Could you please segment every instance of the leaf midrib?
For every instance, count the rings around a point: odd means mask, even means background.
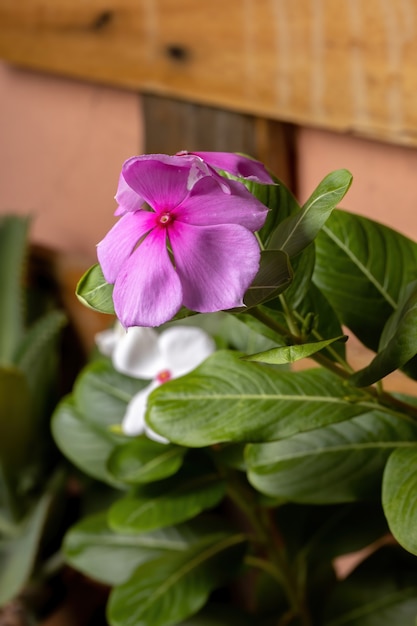
[[[373,274],[370,273],[360,260],[344,243],[341,239],[326,226],[323,226],[323,230],[329,238],[333,240],[340,248],[353,262],[369,281],[379,292],[395,311],[397,308],[397,303],[392,299],[390,295],[383,287]]]

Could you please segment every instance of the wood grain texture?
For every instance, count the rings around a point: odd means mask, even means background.
[[[42,70],[155,94],[160,94],[273,119],[355,133],[408,145],[417,145],[417,0],[212,0],[204,2],[196,0],[0,0],[0,56],[17,64]]]
[[[251,115],[216,108],[151,94],[144,94],[142,99],[145,133],[145,152],[174,154],[183,149],[189,151],[223,151],[244,153],[260,160],[294,192],[296,191],[295,134],[292,125],[278,121],[255,117]]]

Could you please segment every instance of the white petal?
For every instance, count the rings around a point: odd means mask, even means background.
[[[215,349],[215,344],[212,338],[208,334],[198,327],[184,326],[175,326],[163,331],[159,337],[159,346],[165,366],[171,373],[172,377],[179,377],[191,371],[206,359]]]
[[[145,433],[149,438],[161,443],[169,443],[169,441],[156,433],[146,424],[145,419],[146,410],[148,397],[152,390],[159,386],[154,380],[150,385],[136,394],[129,403],[124,417],[122,421],[122,429],[125,434],[129,436],[135,436]]]
[[[103,355],[107,356],[111,356],[118,342],[125,332],[121,325],[117,320],[112,328],[96,333],[95,338],[95,342],[99,350]]]
[[[158,335],[152,328],[130,327],[119,340],[113,353],[113,364],[116,370],[130,376],[146,380],[150,380],[154,378],[159,371],[166,368],[162,358],[158,344]]]
[[[155,387],[155,383],[152,383],[136,394],[129,403],[122,421],[122,430],[126,435],[133,436],[144,433],[145,429],[145,415],[148,396]]]

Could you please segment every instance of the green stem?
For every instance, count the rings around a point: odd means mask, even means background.
[[[417,420],[417,407],[405,402],[386,392],[381,391],[381,387],[364,387],[362,390],[364,394],[364,398],[367,396],[371,398],[373,402],[394,412],[399,418],[404,418],[404,414],[413,420]],[[269,328],[295,345],[300,345],[303,341],[299,336],[295,335],[287,328],[264,311],[258,308],[252,308],[249,313]],[[319,352],[309,357],[317,363],[346,381],[350,378],[352,372],[350,367],[347,369]]]
[[[279,298],[289,329],[293,337],[297,337],[301,339],[299,328],[292,311],[289,307],[286,298],[282,293]]]
[[[258,505],[252,491],[243,485],[236,472],[228,472],[228,495],[244,516],[254,531],[256,542],[268,560],[250,555],[245,561],[250,565],[264,570],[278,582],[285,592],[293,614],[300,616],[301,626],[311,626],[311,619],[303,597],[303,589],[300,589],[297,579],[288,561],[284,542],[276,526],[275,521],[271,519],[269,513],[265,508]]]

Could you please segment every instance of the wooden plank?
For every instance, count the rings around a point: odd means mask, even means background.
[[[207,2],[190,0],[0,0],[0,56],[20,65],[65,75],[178,98],[273,119],[355,133],[409,145],[417,145],[417,0],[290,0],[211,0]]]
[[[291,125],[276,121],[257,118],[253,116],[149,94],[144,94],[143,105],[145,136],[145,152],[173,154],[183,149],[190,151],[223,151],[244,153],[260,160],[295,192],[296,175],[294,153],[294,132]]]

